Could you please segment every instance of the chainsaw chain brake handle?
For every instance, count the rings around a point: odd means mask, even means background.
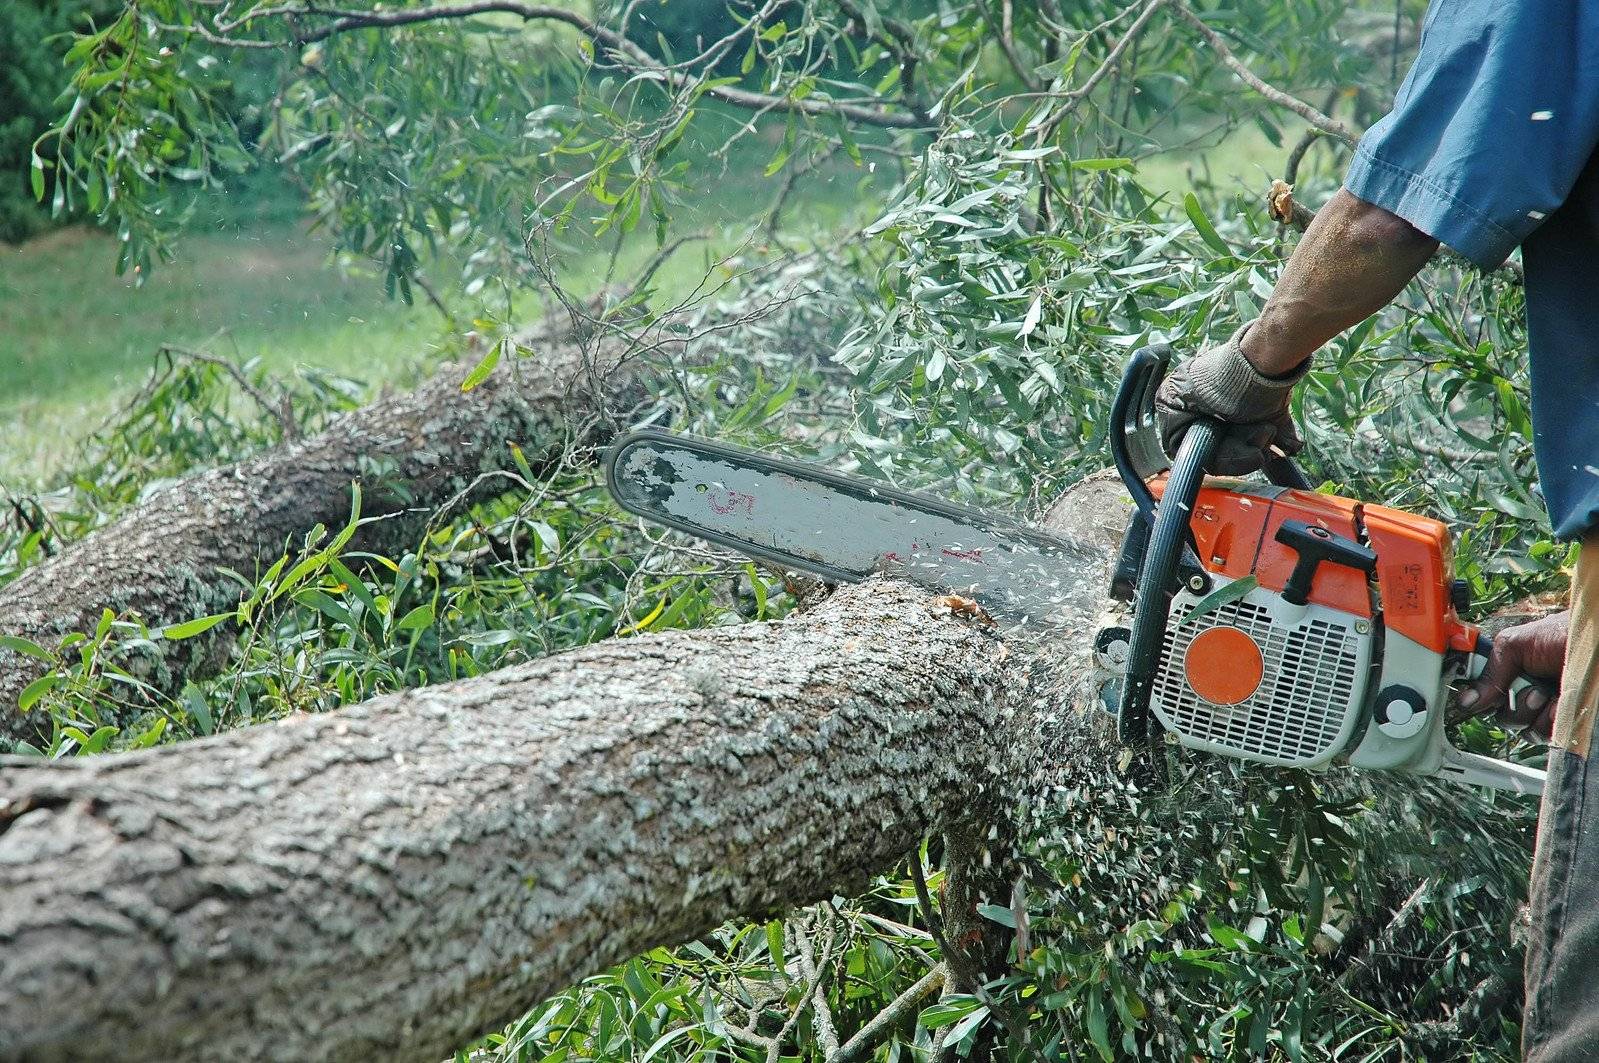
[[[1113,591],[1131,592],[1135,609],[1118,707],[1118,737],[1125,745],[1141,745],[1149,734],[1149,705],[1179,571],[1192,590],[1204,594],[1211,582],[1191,547],[1190,517],[1206,472],[1226,428],[1210,418],[1196,421],[1185,434],[1176,454],[1169,462],[1162,446],[1155,410],[1155,395],[1172,357],[1169,345],[1142,348],[1129,360],[1112,407],[1110,441],[1115,466],[1138,511],[1125,544]],[[1270,461],[1265,471],[1273,484],[1308,489],[1308,481],[1289,458]],[[1159,505],[1145,481],[1169,467],[1171,471]]]

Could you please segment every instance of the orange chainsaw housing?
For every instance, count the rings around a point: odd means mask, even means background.
[[[1248,485],[1235,481],[1210,478],[1198,494],[1190,522],[1201,564],[1209,571],[1233,580],[1253,574],[1261,588],[1278,593],[1286,586],[1298,558],[1294,550],[1276,541],[1277,530],[1285,521],[1297,520],[1322,527],[1338,536],[1369,546],[1377,554],[1376,587],[1385,627],[1439,654],[1451,650],[1471,652],[1479,632],[1457,616],[1450,591],[1452,572],[1449,532],[1443,522],[1398,510],[1322,493]],[[1377,610],[1366,573],[1336,564],[1322,564],[1315,573],[1308,600],[1348,614],[1371,619]],[[1159,498],[1165,489],[1165,476],[1151,480],[1151,491]]]

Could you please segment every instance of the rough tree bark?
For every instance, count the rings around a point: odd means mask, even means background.
[[[844,589],[815,610],[790,621],[609,641],[474,680],[377,699],[358,707],[148,752],[59,766],[14,757],[0,763],[0,1058],[436,1059],[583,976],[654,946],[698,937],[722,922],[851,891],[902,857],[929,828],[1000,798],[1025,764],[1039,724],[1027,673],[987,629],[898,584]]]
[[[500,369],[468,394],[459,389],[467,369],[449,365],[415,391],[385,398],[339,418],[321,433],[240,463],[195,475],[169,488],[0,589],[0,631],[52,648],[67,632],[92,630],[105,608],[140,619],[153,629],[229,609],[238,602],[239,586],[221,571],[228,567],[248,576],[269,564],[319,523],[340,528],[349,514],[352,482],[362,483],[364,515],[386,517],[362,529],[360,543],[378,551],[415,542],[436,506],[480,481],[484,492],[504,491],[506,483],[480,475],[513,467],[508,444],[517,443],[535,468],[557,459],[589,433],[601,406],[630,405],[637,397],[620,374],[594,374],[594,366],[614,365],[622,353],[620,341],[582,344],[570,329],[553,329],[530,340],[535,357]],[[136,664],[150,684],[168,692],[221,658],[233,636],[226,623],[199,637],[155,644]],[[30,737],[42,726],[16,711],[19,695],[42,671],[42,662],[0,646],[0,740]]]

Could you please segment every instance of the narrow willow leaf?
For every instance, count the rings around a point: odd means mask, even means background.
[[[1187,625],[1224,606],[1241,599],[1258,586],[1258,579],[1252,574],[1216,588],[1202,598],[1189,613],[1185,615],[1181,623]]]
[[[192,637],[209,630],[225,620],[234,616],[235,612],[227,612],[202,617],[182,623],[171,625],[163,629],[162,634],[164,638],[175,641]]]
[[[1213,250],[1222,255],[1232,255],[1232,250],[1221,237],[1205,214],[1195,194],[1189,191],[1184,197],[1184,206],[1185,212],[1200,236]]]
[[[504,342],[493,345],[461,383],[461,391],[469,392],[487,379],[499,362],[505,346]]]

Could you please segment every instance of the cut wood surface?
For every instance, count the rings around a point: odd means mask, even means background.
[[[363,485],[363,515],[385,517],[362,528],[360,545],[377,551],[414,545],[435,508],[494,471],[514,468],[508,445],[516,443],[536,470],[591,434],[598,403],[586,361],[595,358],[567,332],[553,330],[530,339],[535,356],[501,368],[469,393],[460,389],[468,367],[447,365],[414,391],[385,397],[335,420],[322,432],[239,463],[198,474],[172,485],[0,589],[0,631],[52,648],[70,631],[92,631],[105,609],[139,619],[153,630],[230,609],[238,603],[240,586],[224,569],[254,577],[319,524],[337,529],[348,520],[354,482]],[[228,623],[195,638],[155,642],[132,663],[145,681],[169,693],[219,661],[234,637]],[[42,673],[43,663],[0,645],[0,739],[28,738],[48,726],[16,712],[22,690]],[[619,404],[632,396],[613,379],[608,399]],[[483,480],[484,491],[504,491],[504,480]]]

